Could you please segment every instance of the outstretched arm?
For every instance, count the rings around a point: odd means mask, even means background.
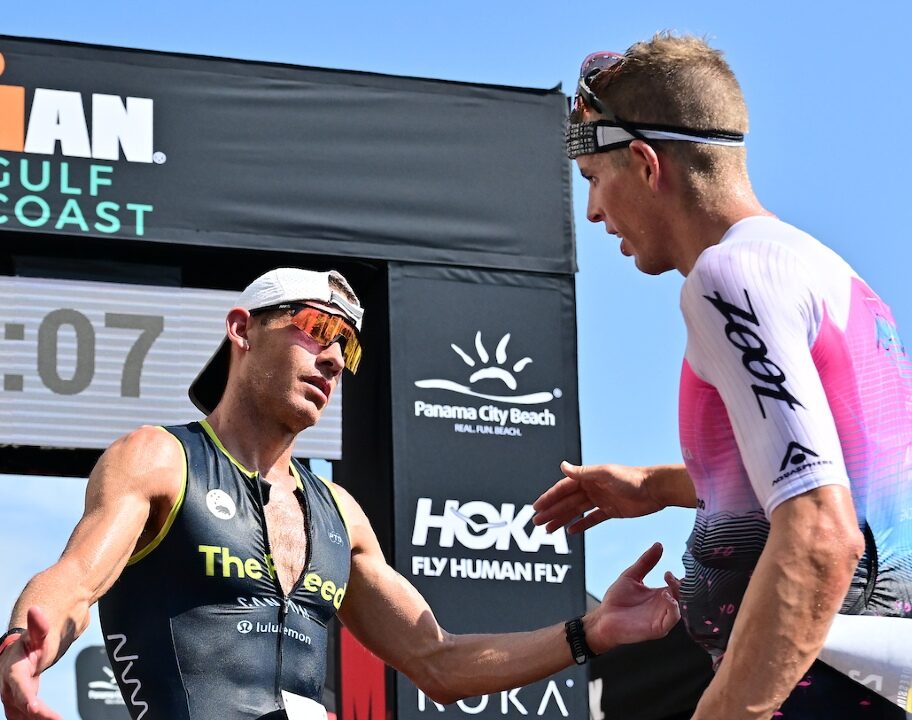
[[[571,534],[583,531],[607,519],[638,517],[650,514],[670,506],[696,507],[696,494],[691,480],[684,465],[663,465],[647,467],[636,467],[613,464],[578,466],[565,461],[560,465],[565,476],[536,500],[533,506],[537,513],[533,520],[536,525],[546,524],[548,533],[565,526]]]
[[[353,634],[379,657],[408,676],[426,694],[437,702],[448,703],[462,698],[519,687],[548,676],[574,663],[561,624],[524,633],[452,635],[439,626],[430,607],[416,589],[386,563],[367,518],[348,493],[342,493],[352,534],[352,573],[340,617]],[[587,642],[597,654],[620,644],[662,637],[679,619],[678,607],[667,588],[649,589],[641,581],[661,558],[662,546],[654,545],[610,587],[599,607],[586,615],[583,621]]]
[[[58,562],[32,579],[19,597],[12,612],[10,627],[26,628],[26,632],[0,653],[0,697],[9,718],[58,718],[37,698],[39,674],[59,658],[88,625],[90,607],[116,580],[132,553],[149,542],[163,522],[162,511],[173,503],[179,490],[183,457],[173,437],[156,428],[148,427],[136,431],[114,443],[101,458],[92,473],[87,487],[85,511]]]

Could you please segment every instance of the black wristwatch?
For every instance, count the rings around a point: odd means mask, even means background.
[[[570,647],[573,658],[577,665],[583,665],[591,658],[595,657],[595,654],[587,644],[581,616],[565,622],[565,632],[567,641]]]

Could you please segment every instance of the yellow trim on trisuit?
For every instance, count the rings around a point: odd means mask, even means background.
[[[333,483],[320,475],[316,475],[317,478],[323,482],[331,494],[344,525],[351,545],[351,532],[348,519],[339,495],[336,490]]]
[[[295,466],[293,462],[289,464],[291,473],[295,479],[297,488],[300,490],[304,491],[304,486],[299,472]]]
[[[211,427],[206,419],[199,421],[201,426],[220,451],[244,474],[251,478],[255,477],[257,473],[249,470],[233,457],[224,446]]]
[[[248,470],[247,468],[232,456],[230,452],[226,449],[207,421],[205,419],[198,422],[220,451],[244,474],[249,478],[253,478],[257,476],[257,472]],[[289,462],[289,469],[294,478],[299,489],[303,490],[303,484],[299,474],[293,463]]]
[[[186,493],[188,477],[188,468],[186,452],[180,440],[169,432],[163,426],[155,426],[169,435],[179,446],[184,459],[183,466],[181,489],[175,503],[170,512],[162,528],[153,540],[141,550],[132,555],[126,564],[129,566],[135,564],[151,553],[165,538],[176,519],[178,513],[182,506]]]

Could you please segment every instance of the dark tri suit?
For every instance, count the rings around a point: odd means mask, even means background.
[[[327,625],[343,601],[350,572],[350,545],[345,523],[330,487],[293,459],[292,470],[299,477],[296,495],[302,507],[308,535],[306,564],[290,594],[285,598],[273,566],[264,512],[271,486],[232,459],[206,424],[195,423],[165,429],[181,443],[186,456],[186,479],[183,492],[161,533],[147,548],[135,555],[98,606],[108,655],[131,717],[136,720],[242,720],[269,717],[284,718],[282,691],[320,701],[326,673]]]

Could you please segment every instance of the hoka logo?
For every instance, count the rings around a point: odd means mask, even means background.
[[[467,714],[474,715],[487,711],[486,717],[497,715],[505,716],[528,715],[535,706],[535,698],[531,698],[532,705],[526,706],[530,699],[526,697],[520,698],[519,694],[526,688],[517,688],[494,694],[456,701],[455,706],[444,706],[433,701],[429,704],[428,699],[422,691],[418,689],[417,700],[417,710],[421,713],[429,712],[434,715],[438,713],[446,713],[450,716]],[[534,713],[536,717],[569,717],[569,712],[556,680],[550,679]],[[566,680],[567,687],[573,687],[573,680]]]
[[[526,528],[530,525],[534,511],[531,505],[525,505],[519,509],[512,503],[503,503],[498,507],[482,501],[471,501],[463,503],[454,499],[445,500],[441,514],[434,514],[432,498],[418,498],[412,540],[414,546],[424,547],[427,543],[430,529],[439,530],[438,546],[445,548],[452,548],[457,540],[461,546],[477,550],[495,548],[502,551],[509,551],[513,543],[522,551],[528,553],[537,553],[546,545],[552,546],[555,553],[565,555],[570,553],[565,531],[561,529],[552,534],[547,533],[545,526],[533,526],[530,532]]]

